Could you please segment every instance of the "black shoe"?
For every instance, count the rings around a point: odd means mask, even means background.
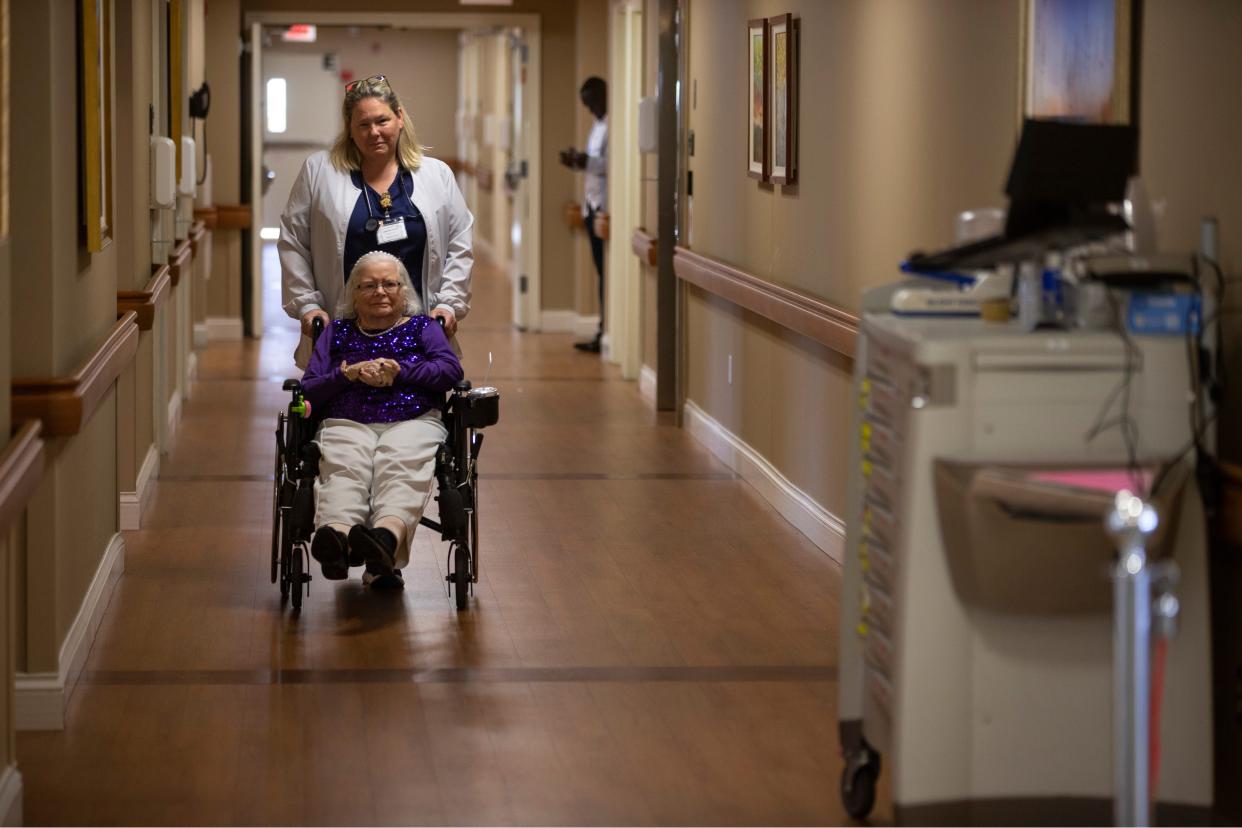
[[[599,353],[601,350],[601,340],[599,336],[586,342],[580,342],[574,343],[574,348],[584,352]]]
[[[311,556],[320,563],[323,576],[330,580],[343,580],[347,577],[348,571],[346,560],[347,540],[344,534],[327,526],[322,526],[316,532],[311,543]]]
[[[372,566],[368,564],[363,576],[363,585],[368,585],[373,589],[379,590],[394,589],[398,590],[403,589],[404,585],[403,577],[400,569],[392,569],[385,573],[373,570]]]
[[[391,531],[381,528],[371,528],[361,525],[355,525],[350,529],[349,540],[351,549],[360,550],[367,566],[367,572],[377,579],[391,576],[395,571],[396,537]]]

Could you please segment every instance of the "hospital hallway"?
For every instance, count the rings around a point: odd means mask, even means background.
[[[519,333],[507,319],[509,288],[505,272],[484,261],[475,267],[473,311],[460,328],[467,377],[500,388],[500,424],[488,429],[481,457],[481,572],[468,611],[457,613],[445,583],[447,545],[421,528],[402,593],[364,589],[358,568],[342,583],[315,576],[300,616],[283,605],[269,575],[274,421],[287,398],[280,381],[290,374],[294,327],[270,301],[264,338],[209,344],[139,531],[125,532],[126,562],[66,710],[64,731],[18,733],[27,824],[843,824],[835,699],[839,567],[674,421],[653,411],[611,365],[572,348],[570,334]],[[879,821],[888,820],[886,788],[881,784]]]

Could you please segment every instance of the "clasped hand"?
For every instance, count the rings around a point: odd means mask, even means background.
[[[397,361],[386,358],[376,358],[376,359],[358,362],[351,365],[344,361],[340,364],[342,372],[349,381],[361,381],[374,387],[391,386],[400,371],[400,365]]]

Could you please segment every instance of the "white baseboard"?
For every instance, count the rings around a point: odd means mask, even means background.
[[[686,428],[719,459],[750,484],[791,523],[826,554],[839,564],[844,560],[845,525],[842,520],[824,508],[795,486],[766,459],[688,399],[684,405]]]
[[[569,333],[574,330],[577,317],[576,312],[569,310],[543,310],[540,315],[539,329],[546,333]]]
[[[23,786],[22,775],[14,762],[6,767],[0,777],[0,826],[19,826],[23,824],[23,811],[22,800]]]
[[[640,369],[638,381],[640,396],[653,407],[656,405],[656,388],[657,376],[655,370],[649,366],[644,364]]]
[[[243,337],[243,324],[241,318],[221,317],[208,317],[205,322],[209,341],[240,341]]]
[[[186,362],[186,374],[187,382],[185,390],[185,395],[188,400],[190,393],[190,383],[197,377],[198,356],[196,351],[191,350],[187,355]]]
[[[63,730],[65,708],[85,662],[116,584],[125,570],[125,547],[122,535],[118,531],[111,539],[85,595],[82,604],[59,652],[57,673],[17,673],[15,683],[15,712],[16,728],[21,731],[44,730]]]
[[[64,682],[57,672],[27,673],[17,672],[15,678],[15,697],[14,702],[15,728],[20,731],[64,730],[64,713],[67,699]]]
[[[209,332],[209,327],[206,321],[202,322],[193,323],[193,349],[200,350],[206,347],[210,339]]]
[[[173,393],[169,400],[167,408],[167,435],[171,438],[175,433],[181,417],[182,397],[181,393]]]
[[[573,332],[578,339],[589,339],[594,337],[599,330],[600,319],[598,315],[584,316],[580,315],[575,318],[575,326]]]
[[[570,310],[545,310],[541,312],[540,330],[549,333],[571,333],[581,339],[588,339],[593,337],[598,330],[599,320],[598,315],[582,315]]]
[[[132,492],[123,491],[119,493],[120,516],[120,529],[126,531],[141,529],[141,518],[152,491],[151,482],[158,476],[159,452],[155,446],[151,445],[136,478],[136,489]]]

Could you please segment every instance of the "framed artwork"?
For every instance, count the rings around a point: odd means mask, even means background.
[[[1132,56],[1137,54],[1133,42],[1133,0],[1023,0],[1023,116],[1105,124],[1130,124],[1134,115],[1134,91],[1131,85]]]
[[[796,183],[797,83],[797,23],[791,14],[786,13],[769,19],[769,46],[771,57],[771,77],[769,99],[771,112],[770,129],[770,181],[781,185]]]
[[[111,0],[80,0],[81,90],[83,222],[88,252],[100,252],[110,243],[113,231],[112,206],[114,185],[112,172],[112,35]]]
[[[748,76],[748,175],[763,181],[769,180],[770,168],[769,144],[767,136],[769,120],[769,95],[767,45],[769,26],[767,19],[749,20],[748,29],[749,53]]]

